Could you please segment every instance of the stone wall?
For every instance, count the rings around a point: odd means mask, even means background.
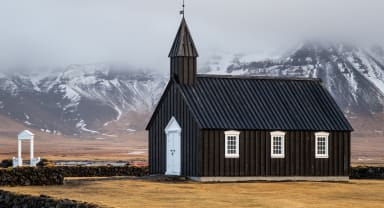
[[[373,167],[361,166],[357,166],[359,167],[354,167],[351,169],[351,173],[350,178],[353,179],[384,179],[384,167]]]
[[[71,167],[51,167],[31,168],[29,167],[0,169],[0,186],[15,186],[22,185],[20,186],[39,185],[62,185],[64,182],[64,177],[100,177],[123,176],[135,176],[139,177],[148,175],[148,167],[136,167],[132,166],[114,167],[105,166],[99,167],[89,167],[77,166]],[[351,171],[351,179],[384,179],[384,167],[361,167],[353,167]]]
[[[148,175],[148,168],[146,167],[125,166],[121,167],[115,167],[105,166],[95,167],[73,166],[65,167],[67,166],[65,166],[53,168],[63,174],[64,177],[100,177],[121,176],[139,176],[137,177]]]
[[[39,197],[35,196],[17,194],[1,190],[0,191],[0,207],[16,207],[14,208],[21,207],[27,207],[37,207],[42,208],[46,207],[47,208],[51,207],[64,208],[97,208],[102,207],[97,205],[88,203],[75,201],[66,199],[59,200],[51,198],[47,196],[40,195]]]
[[[14,168],[0,169],[0,186],[15,186],[22,185],[20,186],[38,185],[62,185],[64,182],[64,177],[99,177],[122,176],[144,176],[148,174],[148,168],[146,167],[122,166],[124,167],[111,167],[107,166],[99,167],[66,167],[50,167],[32,168],[28,167],[18,168]]]
[[[13,186],[22,185],[20,186],[39,185],[60,185],[64,183],[64,177],[62,173],[58,170],[51,168],[31,168],[14,168],[0,169],[0,185]]]

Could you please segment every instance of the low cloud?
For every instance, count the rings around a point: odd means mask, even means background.
[[[180,20],[179,10],[181,0],[164,0],[160,1],[150,0],[135,1],[131,0],[66,0],[59,1],[43,0],[25,1],[3,0],[0,9],[0,68],[4,70],[11,68],[29,69],[31,68],[65,66],[71,64],[79,64],[107,62],[125,63],[139,67],[168,70],[168,53]],[[217,52],[246,53],[256,53],[275,52],[306,39],[332,39],[365,43],[384,43],[384,30],[382,26],[384,2],[377,0],[310,0],[241,0],[231,1],[213,0],[207,1],[201,0],[187,1],[186,16],[201,56],[201,60]]]

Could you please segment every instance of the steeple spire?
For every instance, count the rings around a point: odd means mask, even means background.
[[[183,17],[172,47],[170,53],[169,52],[169,57],[177,57],[179,56],[198,57],[198,53],[196,48],[194,42],[187,25],[185,18]]]
[[[181,23],[176,36],[169,54],[169,58],[171,59],[171,78],[173,78],[181,84],[194,84],[196,76],[196,73],[198,52],[196,48],[185,19],[183,15]]]

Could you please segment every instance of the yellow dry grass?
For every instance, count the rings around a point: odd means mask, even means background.
[[[128,179],[128,178],[112,178],[82,179],[75,178],[66,180],[66,185],[62,186],[32,187],[2,187],[6,190],[20,193],[36,195],[44,194],[58,198],[67,198],[95,203],[106,206],[113,207],[225,207],[301,207],[305,208],[318,207],[332,207],[336,208],[340,207],[384,207],[384,181],[374,180],[353,180],[349,183],[294,182],[276,183],[221,183],[204,184],[189,182],[160,182]]]

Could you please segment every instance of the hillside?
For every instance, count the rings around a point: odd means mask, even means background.
[[[142,114],[147,116],[159,98],[167,80],[164,75],[151,72],[131,71],[118,70],[108,65],[73,65],[62,71],[41,74],[37,73],[13,73],[3,74],[0,78],[0,114],[8,117],[23,124],[27,127],[58,135],[64,134],[69,135],[77,135],[81,133],[87,133],[98,134],[100,129],[107,128],[110,123],[115,121],[119,121],[131,112],[137,114]],[[135,121],[135,123],[125,121],[126,125],[120,127],[126,130],[132,128],[142,127],[145,121]]]
[[[149,71],[132,70],[127,67],[120,67],[104,64],[97,65],[71,65],[64,69],[45,72],[9,72],[0,74],[0,114],[26,127],[56,135],[68,135],[72,136],[87,135],[117,134],[121,135],[128,134],[132,131],[143,129],[161,95],[168,80],[168,74]],[[250,55],[242,55],[228,54],[215,56],[207,63],[200,66],[200,73],[261,76],[317,77],[322,79],[325,86],[330,92],[353,125],[357,133],[372,134],[382,134],[384,129],[384,51],[382,47],[363,48],[345,44],[307,42],[277,58],[264,60],[258,60]]]

